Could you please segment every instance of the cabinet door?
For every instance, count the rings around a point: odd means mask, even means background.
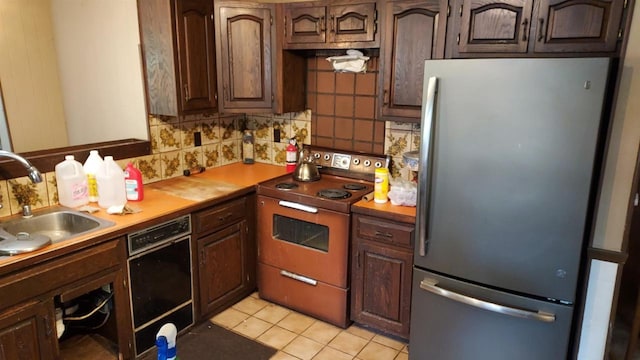
[[[53,359],[57,357],[58,352],[54,310],[52,301],[42,302],[34,301],[8,310],[0,315],[0,359],[32,360],[33,359]]]
[[[460,10],[461,20],[459,32],[458,53],[526,53],[528,44],[533,0],[463,0]]]
[[[352,300],[351,317],[354,321],[372,326],[386,332],[406,338],[409,336],[411,288],[413,255],[411,251],[402,250],[359,240],[355,240],[352,255]]]
[[[536,28],[534,47],[534,52],[611,52],[616,50],[618,31],[621,23],[624,1],[618,0],[540,0],[537,15],[534,19]]]
[[[221,111],[241,111],[245,109],[257,109],[272,110],[272,60],[271,55],[272,47],[271,8],[263,7],[241,7],[221,5],[216,5],[218,23],[216,24],[217,34],[217,52],[219,67],[219,78],[222,82],[222,94]]]
[[[304,7],[285,5],[284,11],[285,17],[285,45],[294,44],[324,44],[326,32],[326,10],[325,6],[308,6]]]
[[[235,299],[253,290],[250,284],[256,284],[253,276],[248,270],[248,234],[247,221],[244,220],[198,240],[200,295],[200,305],[201,315],[206,315],[220,309],[225,305],[229,305],[230,299]]]
[[[447,18],[446,14],[447,0],[430,0],[428,1],[398,1],[386,3],[383,36],[383,44],[380,68],[382,73],[382,108],[381,113],[383,117],[392,119],[403,118],[411,118],[418,122],[421,114],[422,89],[424,68],[424,60],[429,59],[443,58]]]
[[[216,72],[214,50],[213,7],[212,1],[194,0],[181,0],[176,2],[176,30],[179,50],[180,98],[182,109],[186,111],[208,109],[213,111],[217,110],[216,81]]]
[[[376,12],[375,3],[366,3],[362,4],[333,5],[328,8],[329,18],[328,25],[328,41],[336,43],[341,42],[373,42],[376,38]]]

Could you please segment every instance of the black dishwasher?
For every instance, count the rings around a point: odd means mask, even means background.
[[[131,304],[136,357],[155,346],[155,336],[161,326],[169,322],[174,323],[179,332],[192,325],[194,321],[193,293],[190,239],[191,227],[190,214],[127,235],[129,257],[128,262]]]

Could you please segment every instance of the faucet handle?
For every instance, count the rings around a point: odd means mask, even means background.
[[[31,217],[33,216],[31,206],[27,204],[22,206],[22,216],[26,218]]]

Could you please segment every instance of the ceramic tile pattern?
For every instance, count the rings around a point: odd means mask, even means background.
[[[307,111],[281,114],[198,114],[181,117],[149,116],[149,130],[152,154],[137,158],[117,160],[123,169],[130,160],[141,170],[145,184],[183,175],[185,169],[197,166],[203,166],[208,169],[241,161],[241,136],[244,129],[254,130],[256,162],[285,166],[285,147],[293,136],[299,143],[339,149],[392,155],[391,173],[393,178],[411,179],[416,176],[403,167],[402,152],[417,150],[420,142],[419,125],[380,121],[376,120],[378,63],[376,56],[369,60],[367,73],[334,73],[325,57],[310,57],[307,62]],[[0,217],[21,213],[21,203],[30,202],[33,209],[55,205],[58,201],[55,173],[46,173],[44,182],[33,186],[24,178],[0,180],[0,203],[5,205],[0,211]],[[200,144],[195,143],[199,136]]]
[[[257,292],[211,318],[212,322],[249,338],[279,350],[271,359],[276,360],[408,360],[408,350],[407,343],[372,332],[356,325],[343,329],[270,302],[260,299]]]

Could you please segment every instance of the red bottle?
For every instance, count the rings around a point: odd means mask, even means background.
[[[295,138],[292,138],[286,148],[286,170],[289,174],[290,173],[294,171],[297,165],[297,157],[298,149],[296,145],[295,146],[296,142]]]
[[[131,162],[129,162],[124,170],[125,182],[126,196],[128,201],[142,201],[144,196],[143,191],[143,183],[141,171],[135,168]]]

